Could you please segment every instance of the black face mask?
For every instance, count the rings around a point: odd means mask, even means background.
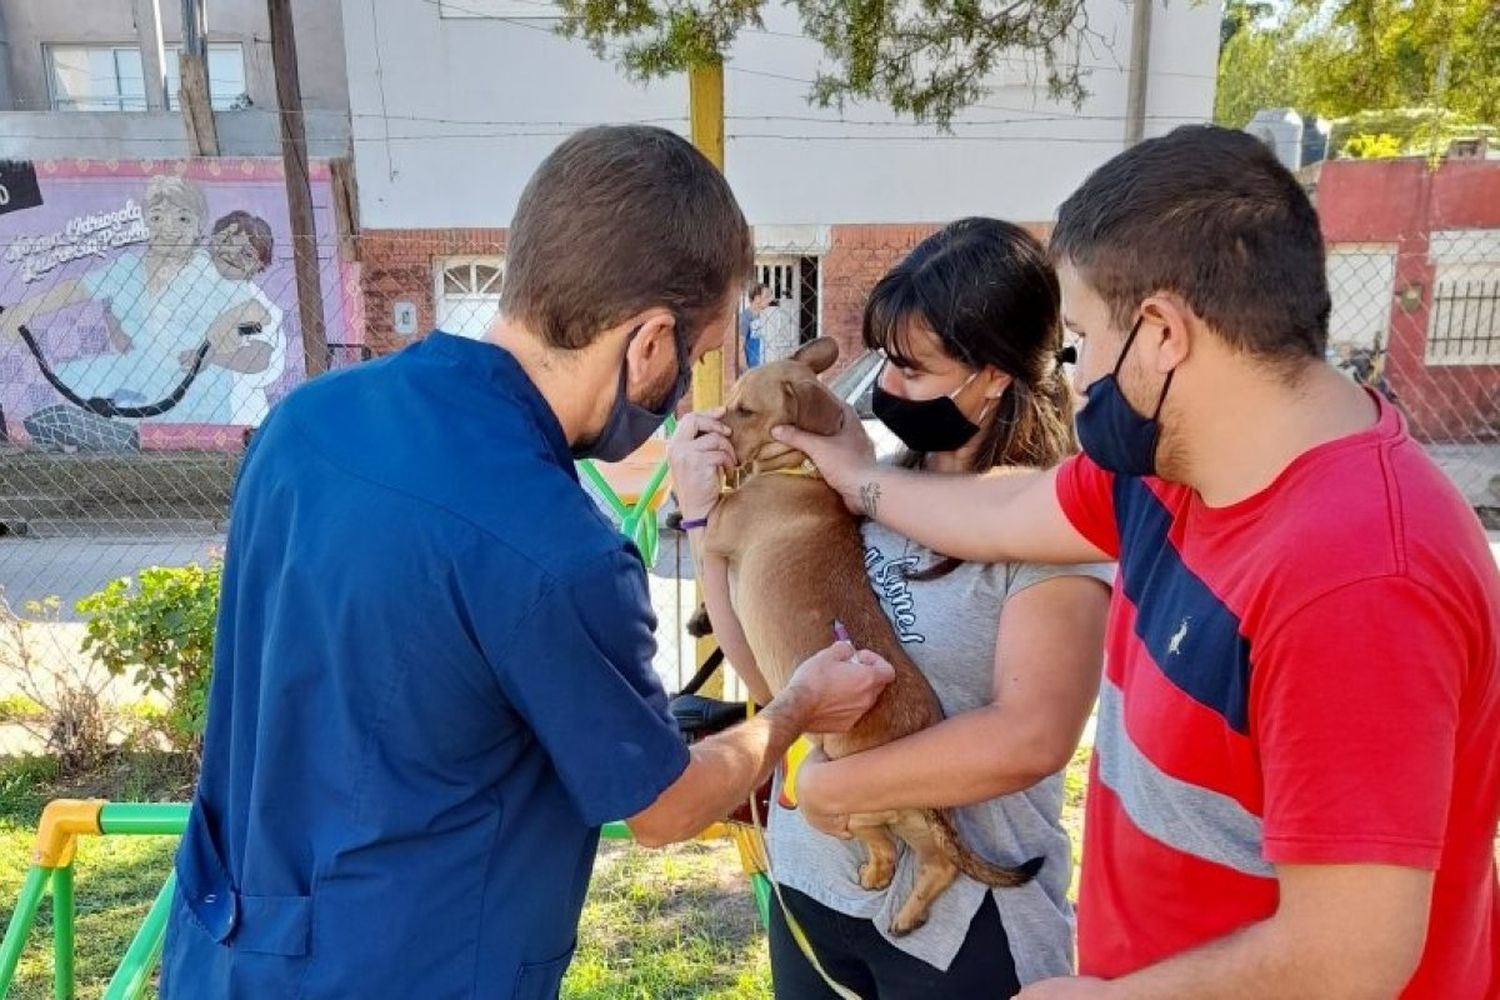
[[[954,401],[954,397],[973,381],[976,373],[948,395],[924,400],[910,400],[887,392],[876,381],[872,396],[872,408],[876,417],[911,451],[927,454],[956,451],[978,434],[979,426],[965,416]]]
[[[692,368],[686,337],[674,334],[677,370],[674,382],[663,399],[651,407],[630,401],[627,390],[628,362],[622,357],[617,394],[604,426],[589,444],[573,447],[572,452],[574,459],[590,458],[606,462],[620,461],[641,447],[667,419],[691,386]],[[626,339],[626,350],[638,333],[638,328]],[[679,319],[677,330],[682,331],[684,327]]]
[[[1143,317],[1136,320],[1125,342],[1113,371],[1090,384],[1086,391],[1087,401],[1075,419],[1080,446],[1085,454],[1101,468],[1120,475],[1140,477],[1157,475],[1156,456],[1160,433],[1159,417],[1175,371],[1168,373],[1152,413],[1149,417],[1135,411],[1119,386],[1118,375],[1142,325]]]

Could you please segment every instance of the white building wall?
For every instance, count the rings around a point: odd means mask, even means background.
[[[725,89],[727,173],[752,223],[789,225],[939,221],[976,212],[1029,221],[1050,219],[1060,201],[1096,166],[1122,148],[1132,9],[1118,0],[1090,0],[1092,37],[1080,52],[1092,94],[1080,109],[1049,102],[1030,84],[1024,63],[1009,63],[993,93],[956,123],[953,136],[900,121],[878,105],[851,105],[842,114],[812,108],[805,99],[820,57],[817,45],[799,36],[796,12],[775,6],[766,9],[766,32],[745,32],[727,63]],[[441,18],[437,0],[344,0],[343,17],[362,224],[368,228],[507,227],[525,180],[545,154],[573,129],[596,122],[650,121],[687,133],[687,84],[680,76],[642,86],[625,81],[612,62],[595,59],[584,44],[555,36],[547,19]],[[1203,121],[1211,114],[1219,4],[1155,3],[1147,134],[1159,134],[1184,121]]]

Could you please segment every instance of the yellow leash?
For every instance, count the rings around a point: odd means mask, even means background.
[[[818,959],[807,935],[786,904],[779,880],[775,876],[771,855],[764,831],[769,828],[760,813],[757,795],[752,791],[749,802],[752,824],[752,836],[788,929],[802,954],[830,990],[842,1000],[865,1000],[862,996],[834,979]],[[760,471],[752,468],[747,475],[736,469],[725,474],[720,490],[721,495],[733,493],[755,476],[773,474],[812,478],[822,478],[809,460],[797,466]],[[786,753],[786,773],[781,792],[794,807],[796,800],[796,773],[812,747],[804,738],[798,738]],[[755,706],[752,700],[748,706],[749,716],[754,714]]]
[[[779,881],[775,875],[770,851],[764,832],[768,827],[760,815],[757,796],[752,792],[750,801],[753,835],[757,840],[760,856],[764,859],[766,873],[789,931],[802,954],[832,992],[842,1000],[865,1000],[861,995],[838,982],[821,964],[804,930],[788,908]],[[787,774],[781,791],[795,804],[795,778],[797,769],[811,748],[804,738],[799,738],[787,753]],[[752,703],[749,711],[755,711]]]

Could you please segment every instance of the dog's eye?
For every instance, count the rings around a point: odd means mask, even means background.
[[[743,404],[737,404],[735,407],[735,412],[737,416],[744,417],[749,417],[754,416],[754,411]]]

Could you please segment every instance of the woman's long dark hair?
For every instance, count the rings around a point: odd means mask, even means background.
[[[947,356],[974,371],[990,365],[1012,377],[1011,384],[984,418],[969,472],[983,472],[998,466],[1050,467],[1077,450],[1072,418],[1074,397],[1057,358],[1062,346],[1059,282],[1042,243],[1020,226],[994,219],[975,217],[955,221],[923,241],[876,284],[865,307],[861,331],[866,347],[883,352],[895,364],[915,367],[906,340],[914,321],[934,332]],[[962,562],[947,558],[911,577],[922,580],[944,576]],[[898,461],[907,468],[921,467],[926,455],[907,451]]]

